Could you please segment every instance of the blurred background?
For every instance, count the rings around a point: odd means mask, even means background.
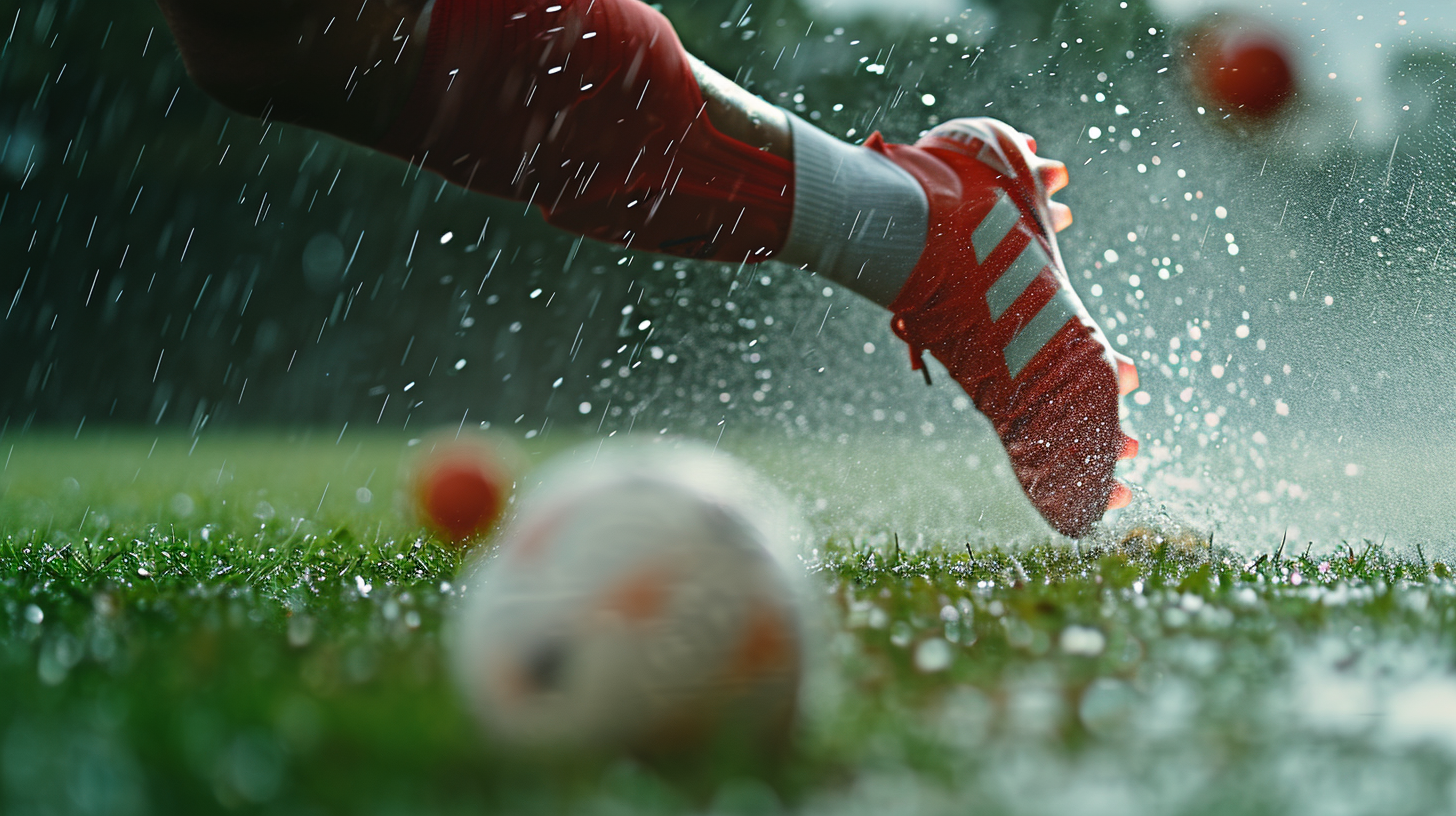
[[[234,115],[193,87],[156,8],[143,0],[3,0],[0,18],[0,439],[42,428],[84,435],[107,427],[205,434],[257,428],[325,436],[372,428],[412,433],[439,424],[493,428],[526,440],[555,434],[670,433],[759,450],[769,470],[797,479],[809,511],[948,537],[985,534],[988,508],[1010,536],[1041,534],[985,424],[943,373],[926,389],[880,309],[818,278],[772,264],[751,267],[682,261],[591,243],[545,226],[534,212],[445,185],[438,178],[320,134]],[[1449,539],[1444,492],[1453,473],[1453,253],[1446,218],[1456,204],[1450,130],[1456,22],[1440,2],[1152,2],[763,0],[661,2],[689,49],[752,91],[853,142],[876,130],[899,142],[956,115],[995,115],[1038,137],[1042,152],[1069,164],[1075,224],[1061,236],[1063,253],[1077,288],[1118,348],[1138,360],[1144,390],[1126,405],[1144,452],[1128,473],[1142,493],[1129,514],[1167,515],[1253,547],[1287,534],[1326,546],[1361,537],[1441,548]],[[1264,39],[1254,64],[1268,80],[1231,92],[1217,83],[1240,58],[1226,44],[1252,32]],[[808,466],[789,441],[821,451]]]

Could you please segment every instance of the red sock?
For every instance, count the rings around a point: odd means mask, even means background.
[[[402,115],[377,148],[415,163],[473,190],[539,206],[548,223],[597,239],[686,257],[760,261],[783,246],[792,212],[793,163],[722,135],[706,118],[703,98],[681,43],[665,17],[637,0],[435,0],[424,63]]]

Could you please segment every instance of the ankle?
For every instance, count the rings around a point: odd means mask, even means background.
[[[912,175],[875,151],[843,142],[797,117],[791,116],[795,170],[795,195],[788,241],[775,259],[812,270],[851,289],[881,305],[888,306],[899,293],[925,246],[929,207],[924,190]]]

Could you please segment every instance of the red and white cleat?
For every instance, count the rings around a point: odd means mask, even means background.
[[[1034,506],[1052,526],[1067,536],[1083,536],[1106,510],[1126,506],[1132,493],[1112,475],[1117,460],[1135,455],[1138,444],[1120,429],[1118,398],[1137,387],[1137,372],[1129,359],[1116,353],[1072,289],[1054,235],[1071,222],[1071,210],[1048,197],[1068,182],[1065,165],[1036,157],[1034,141],[994,118],[963,118],[940,124],[912,146],[886,144],[876,132],[864,145],[910,173],[928,194],[929,219],[925,249],[891,306],[894,331],[909,344],[913,368],[922,369],[925,350],[941,362],[993,424],[1010,457],[1015,474]]]

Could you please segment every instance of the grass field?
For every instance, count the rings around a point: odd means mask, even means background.
[[[1355,541],[1230,549],[1172,531],[1124,531],[1098,546],[945,541],[907,529],[873,529],[840,504],[811,515],[824,533],[803,558],[828,611],[796,744],[770,772],[745,775],[729,766],[662,772],[622,759],[551,763],[487,743],[464,713],[445,670],[442,639],[462,557],[424,536],[398,504],[403,438],[260,435],[160,438],[93,432],[11,437],[0,442],[0,626],[0,811],[8,814],[277,813],[829,813],[1434,813],[1456,808],[1456,679],[1451,672],[1456,586],[1445,564]],[[535,462],[552,452],[544,445],[525,452]]]

